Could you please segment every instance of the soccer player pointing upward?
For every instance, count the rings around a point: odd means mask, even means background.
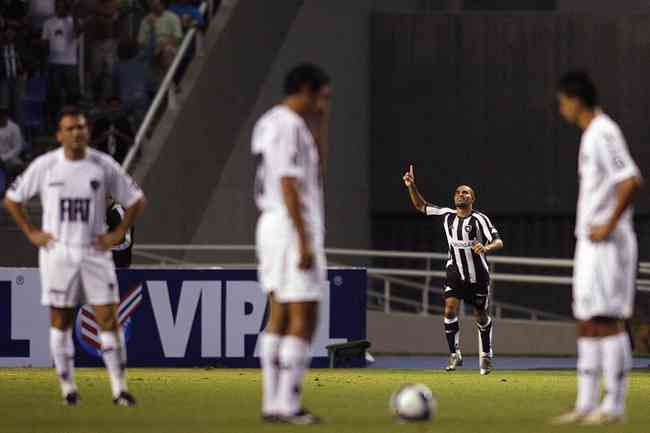
[[[444,292],[445,303],[444,326],[450,354],[446,371],[452,371],[463,364],[459,343],[459,324],[457,313],[460,299],[473,304],[479,336],[480,374],[486,376],[492,369],[492,320],[488,315],[487,309],[490,278],[486,255],[502,248],[503,244],[497,231],[487,216],[473,209],[476,193],[467,185],[459,185],[454,192],[454,209],[438,207],[426,202],[417,190],[413,166],[411,165],[408,172],[404,174],[403,178],[414,207],[421,212],[431,216],[439,216],[443,218],[443,229],[447,239],[449,248],[449,258],[446,264],[447,275]]]

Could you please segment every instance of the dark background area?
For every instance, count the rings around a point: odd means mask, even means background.
[[[478,195],[477,207],[489,215],[502,233],[510,255],[570,257],[574,243],[571,234],[577,195],[577,155],[580,131],[562,122],[557,112],[554,87],[559,76],[568,69],[580,67],[590,71],[599,87],[604,108],[622,127],[631,151],[642,171],[650,162],[648,117],[650,113],[649,90],[645,84],[650,72],[650,57],[642,55],[650,49],[650,15],[606,17],[547,14],[387,14],[377,13],[372,15],[371,32],[371,206],[374,247],[383,247],[396,242],[406,249],[445,250],[429,240],[443,237],[435,234],[439,227],[426,218],[415,219],[401,176],[410,163],[414,163],[417,183],[425,198],[437,204],[450,205],[452,190],[460,183],[472,184]],[[644,191],[636,204],[641,238],[648,236],[643,229],[650,213],[650,199]],[[648,251],[642,246],[641,257]]]
[[[445,252],[447,247],[438,217],[424,217],[413,209],[401,178],[410,163],[414,163],[417,183],[424,197],[435,204],[452,206],[451,195],[457,184],[472,184],[478,195],[476,207],[489,215],[505,242],[504,256],[572,257],[575,241],[573,235],[578,183],[576,166],[581,131],[564,123],[557,112],[554,87],[559,77],[570,68],[586,68],[597,82],[604,110],[620,124],[634,157],[643,173],[650,164],[649,138],[650,90],[646,84],[650,70],[650,14],[606,15],[512,12],[471,12],[488,2],[464,1],[463,13],[374,13],[371,18],[371,78],[370,191],[372,247],[379,249]],[[495,284],[495,299],[570,315],[570,292],[566,286]],[[640,260],[647,260],[650,255],[650,200],[647,188],[637,199],[636,228],[639,236]],[[553,9],[553,2],[523,2],[519,9]],[[542,273],[546,270],[500,266],[497,272]],[[435,10],[435,1],[422,1],[421,8]],[[398,266],[390,260],[376,260],[376,266]],[[647,305],[647,296],[639,295],[639,301]],[[423,269],[421,260],[412,267]]]

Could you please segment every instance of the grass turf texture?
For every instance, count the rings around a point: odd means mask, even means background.
[[[575,396],[575,371],[498,371],[482,378],[477,371],[459,371],[448,373],[436,370],[313,370],[307,377],[305,388],[305,405],[326,419],[326,425],[299,427],[261,424],[259,418],[260,370],[202,369],[129,369],[130,387],[140,402],[137,408],[112,407],[106,371],[99,369],[78,369],[77,377],[82,399],[79,407],[62,407],[57,382],[52,369],[0,369],[0,432],[71,433],[206,433],[211,432],[240,433],[309,431],[313,432],[360,433],[389,432],[520,433],[577,432],[650,433],[650,373],[633,372],[628,403],[628,422],[622,426],[596,427],[554,427],[545,422],[571,406]],[[390,395],[400,384],[420,382],[430,386],[439,400],[439,413],[430,423],[396,424],[389,415],[387,407]]]

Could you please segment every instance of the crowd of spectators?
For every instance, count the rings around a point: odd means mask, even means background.
[[[56,115],[64,105],[73,104],[87,108],[93,123],[93,144],[121,161],[133,142],[134,132],[142,121],[152,98],[176,55],[185,32],[192,28],[204,28],[204,18],[199,11],[198,0],[176,0],[171,5],[165,0],[0,0],[0,197],[6,185],[39,150],[33,145],[41,137],[51,137],[45,143],[52,143]],[[83,84],[80,80],[80,70],[86,78]]]

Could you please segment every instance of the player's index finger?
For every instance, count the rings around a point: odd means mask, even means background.
[[[409,170],[410,174],[413,178],[414,175],[414,171],[413,166],[411,163],[410,166]]]

